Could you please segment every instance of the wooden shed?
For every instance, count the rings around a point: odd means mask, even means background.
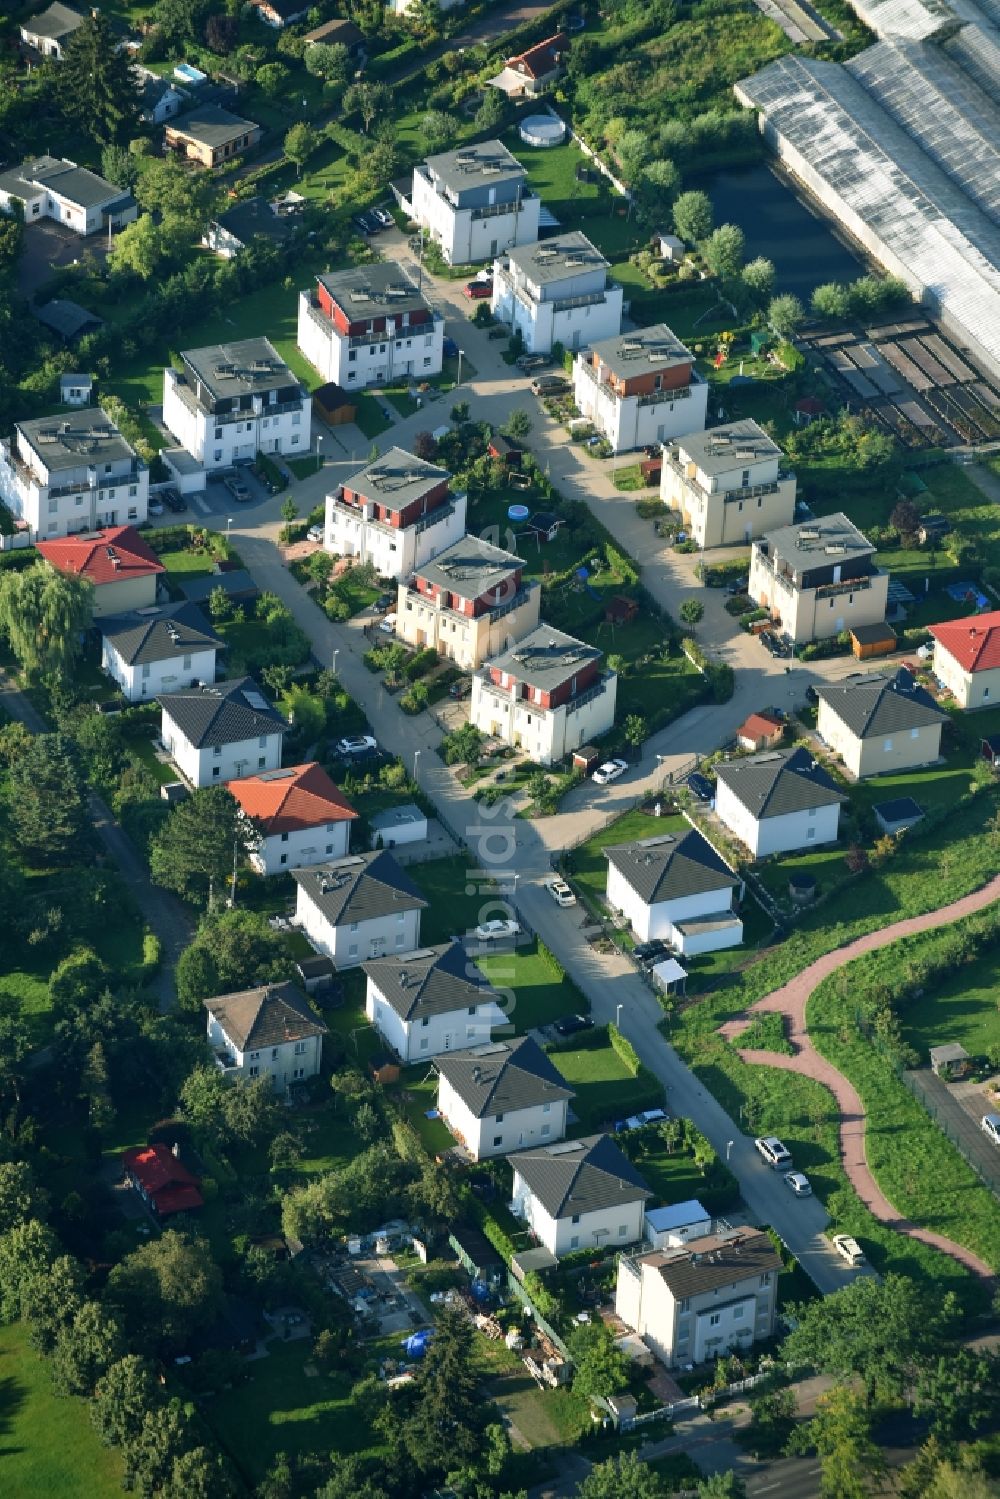
[[[605,621],[614,625],[622,625],[630,623],[639,615],[639,604],[637,600],[626,595],[616,595],[611,598],[605,608]]]
[[[860,660],[885,655],[895,650],[897,645],[897,637],[891,626],[886,621],[879,624],[857,625],[850,630],[853,655]]]
[[[509,437],[500,432],[494,432],[490,438],[488,448],[489,455],[508,467],[516,469],[520,467],[523,455],[522,447]]]
[[[587,744],[574,751],[572,755],[572,764],[574,769],[580,769],[587,775],[597,766],[601,758],[601,752],[595,745]]]
[[[353,393],[349,393],[333,381],[319,387],[312,395],[313,410],[327,425],[332,426],[355,422],[357,417],[357,405]]]

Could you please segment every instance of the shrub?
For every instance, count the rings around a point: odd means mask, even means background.
[[[638,1076],[641,1064],[639,1057],[635,1049],[614,1024],[608,1024],[608,1038],[613,1051],[626,1068],[630,1071],[633,1077]]]

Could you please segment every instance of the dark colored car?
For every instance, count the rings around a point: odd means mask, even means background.
[[[172,488],[161,491],[161,498],[166,507],[174,513],[182,513],[188,510],[187,502],[179,492]]]
[[[726,584],[725,591],[728,595],[734,596],[746,593],[749,585],[749,579],[747,576],[732,580]]]
[[[363,234],[370,235],[380,233],[383,227],[371,213],[362,212],[352,217],[352,222]]]
[[[392,608],[397,601],[397,595],[389,593],[382,593],[374,602],[372,606],[373,612],[383,614]]]
[[[694,772],[687,777],[687,785],[699,801],[708,802],[713,801],[715,793],[711,782],[702,773]]]
[[[641,963],[655,961],[669,953],[669,945],[661,939],[654,939],[637,944],[633,949],[633,957]]]
[[[468,679],[463,678],[451,684],[448,690],[449,696],[453,699],[460,700],[468,696],[471,690],[471,684]]]
[[[818,705],[819,699],[817,690],[814,685],[810,684],[805,688],[805,695],[807,702],[813,705]]]
[[[592,1028],[594,1023],[590,1017],[578,1014],[574,1014],[556,1023],[555,1030],[560,1036],[569,1036]]]
[[[453,338],[446,336],[443,340],[442,349],[445,357],[457,357],[459,353],[459,347],[457,343]]]

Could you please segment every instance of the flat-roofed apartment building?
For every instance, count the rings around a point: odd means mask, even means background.
[[[68,417],[36,418],[16,424],[12,438],[0,441],[0,498],[16,518],[25,522],[33,539],[54,539],[70,534],[147,521],[149,470],[103,409],[88,406],[76,409]]]
[[[708,385],[694,370],[695,357],[664,323],[603,339],[578,354],[574,363],[574,398],[581,412],[608,441],[616,453],[664,442],[705,427]]]
[[[432,308],[396,261],[358,266],[317,276],[315,287],[299,293],[297,342],[301,351],[324,379],[345,388],[360,389],[401,379],[423,380],[441,372],[443,359],[444,318]]]
[[[702,548],[742,545],[795,520],[796,477],[782,467],[782,450],[754,419],[744,419],[684,435],[665,445],[661,475],[661,499],[670,508],[679,510],[691,538]]]
[[[290,454],[309,451],[312,401],[267,338],[254,338],[181,352],[181,370],[164,369],[163,422],[185,450],[209,470],[228,467],[238,458],[254,459],[256,452]]]
[[[500,140],[490,140],[428,157],[414,168],[411,199],[412,217],[427,229],[447,262],[454,265],[480,263],[513,246],[534,243],[538,238],[541,202],[528,183],[527,172]]]
[[[529,633],[538,625],[541,590],[537,581],[523,581],[524,560],[468,534],[416,569],[408,580],[399,584],[396,635],[406,643],[418,648],[433,648],[468,671],[479,667],[483,661]]]
[[[521,333],[526,352],[549,353],[556,342],[570,351],[617,334],[622,326],[623,288],[609,278],[610,263],[583,233],[576,231],[509,250],[495,260],[493,270],[492,311],[497,318]]]
[[[889,577],[875,562],[875,548],[845,514],[839,512],[810,521],[780,528],[755,541],[752,547],[748,593],[760,607],[768,610],[785,635],[796,644],[827,638],[861,625],[878,624],[885,620]]]
[[[398,448],[393,448],[352,476],[326,498],[326,550],[373,564],[380,576],[398,578],[407,576],[464,534],[467,496],[450,490],[449,472]]]

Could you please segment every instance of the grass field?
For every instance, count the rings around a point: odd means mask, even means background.
[[[535,948],[520,948],[515,951],[493,954],[478,960],[478,965],[498,991],[513,991],[514,1001],[509,1016],[519,1034],[551,1023],[569,1014],[589,1012],[589,1004],[574,982],[567,976],[559,977]]]
[[[929,1047],[954,1042],[960,1042],[971,1055],[983,1055],[1000,1044],[1000,954],[992,952],[965,966],[955,977],[935,986],[920,998],[909,1001],[900,1015],[904,1039],[921,1053],[921,1062],[927,1064]]]
[[[635,1079],[608,1043],[601,1045],[553,1051],[552,1061],[576,1093],[570,1104],[584,1132],[599,1129],[640,1109],[663,1106],[663,1090],[657,1085],[656,1089],[651,1088],[648,1076]]]
[[[20,1323],[0,1329],[0,1491],[14,1499],[108,1499],[121,1494],[121,1463],[116,1452],[103,1446],[91,1425],[84,1402],[73,1398],[57,1398],[52,1392],[47,1364],[28,1346],[26,1330]]]

